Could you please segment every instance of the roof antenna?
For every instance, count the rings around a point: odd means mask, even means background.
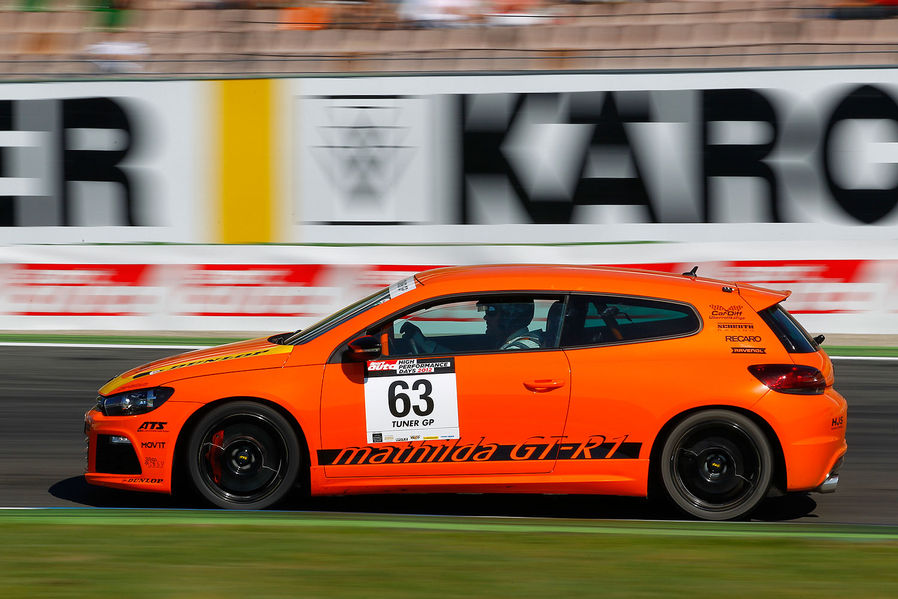
[[[697,274],[698,265],[694,266],[693,267],[690,271],[682,273],[683,276],[688,276],[694,278],[698,275]]]

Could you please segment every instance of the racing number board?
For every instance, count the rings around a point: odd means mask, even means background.
[[[433,359],[405,359],[368,361],[364,386],[367,438],[368,443],[382,443],[459,438],[457,390],[454,357]]]

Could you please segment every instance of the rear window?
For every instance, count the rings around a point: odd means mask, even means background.
[[[788,311],[779,304],[777,304],[758,313],[779,339],[786,350],[791,353],[812,353],[819,350],[819,346],[810,335],[794,318]]]
[[[575,295],[570,297],[564,319],[561,345],[565,347],[587,346],[663,339],[689,335],[699,330],[700,322],[695,310],[689,305],[660,300],[629,297],[590,295]]]

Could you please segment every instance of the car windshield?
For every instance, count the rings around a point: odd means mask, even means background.
[[[390,288],[384,288],[328,316],[307,328],[299,331],[285,339],[282,343],[296,345],[305,343],[330,330],[361,313],[390,299]]]

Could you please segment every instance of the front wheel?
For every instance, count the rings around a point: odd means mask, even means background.
[[[709,410],[693,414],[675,426],[665,441],[661,455],[660,472],[666,494],[677,507],[688,514],[706,520],[727,520],[744,518],[753,511],[766,496],[772,480],[773,458],[770,444],[762,430],[747,416],[725,410]]]
[[[215,506],[232,509],[264,509],[284,499],[296,482],[299,472],[301,451],[297,437],[287,420],[273,408],[253,402],[239,401],[217,407],[201,418],[189,436],[187,454],[189,475],[193,485],[201,496]]]

